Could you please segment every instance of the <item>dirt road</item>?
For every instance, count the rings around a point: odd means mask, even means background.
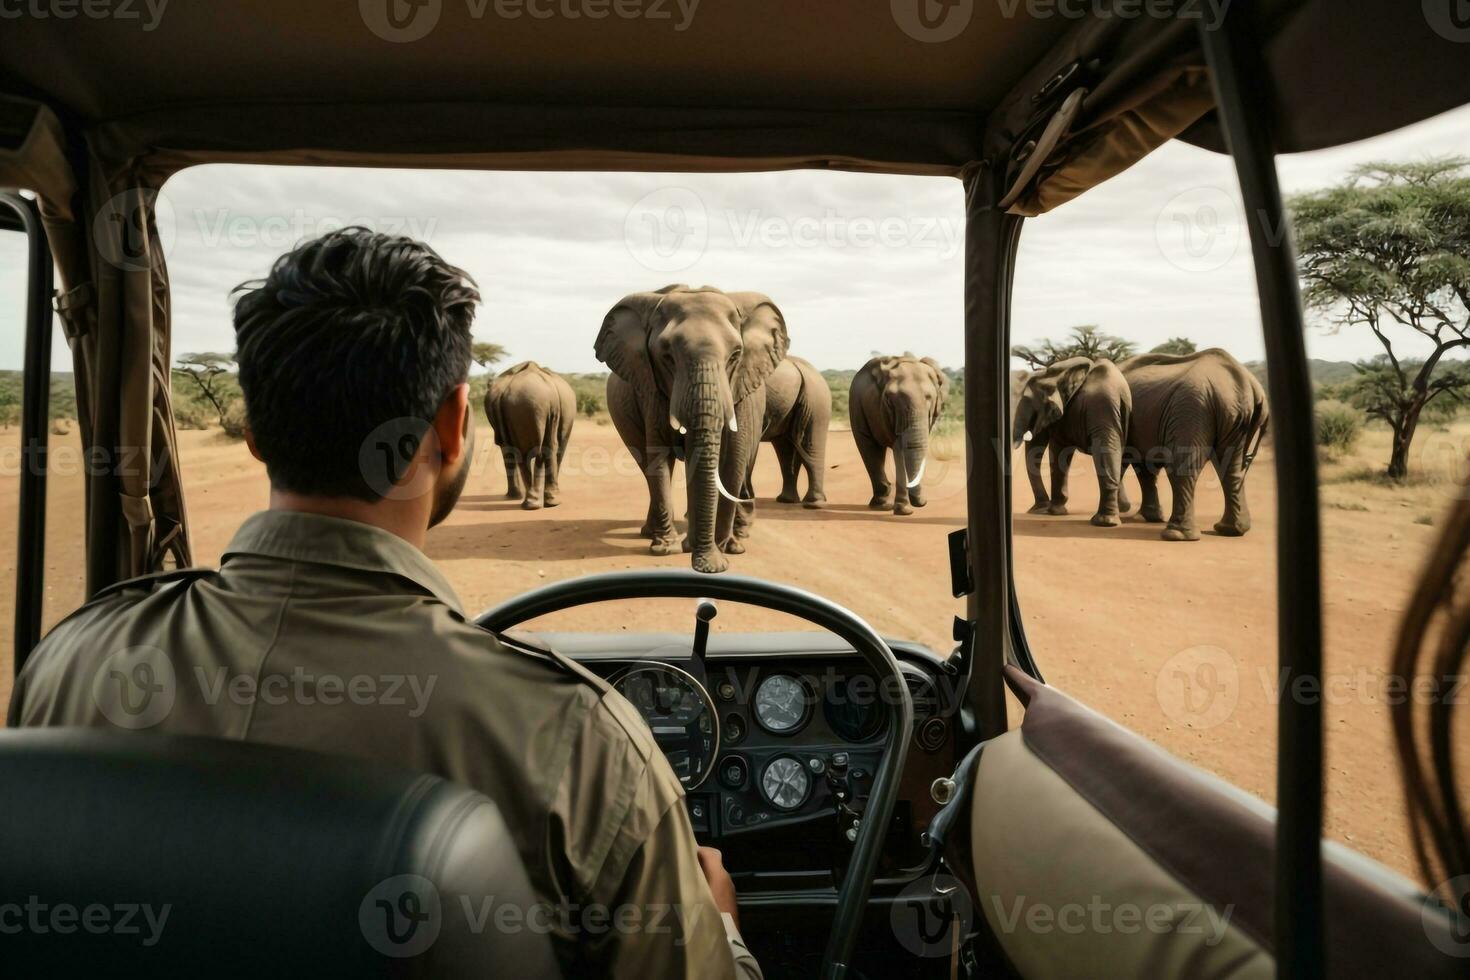
[[[1016,514],[1014,532],[1017,590],[1030,643],[1047,680],[1187,759],[1268,800],[1273,796],[1276,715],[1273,475],[1270,457],[1263,454],[1249,476],[1256,529],[1244,538],[1165,544],[1153,526],[1130,522],[1111,530],[1088,525],[1097,492],[1084,457],[1072,477],[1072,514],[1064,518]],[[748,554],[732,558],[732,570],[799,585],[847,605],[885,632],[948,650],[951,617],[963,607],[949,594],[945,535],[963,524],[963,454],[954,440],[938,440],[926,475],[930,504],[907,519],[868,509],[868,481],[847,432],[834,432],[830,441],[827,509],[814,511],[773,502],[779,483],[771,451],[764,450],[757,472],[758,515]],[[1401,511],[1324,511],[1328,660],[1328,834],[1398,869],[1412,871],[1389,735],[1382,667],[1417,567],[1436,531]],[[504,499],[504,476],[487,430],[481,430],[475,469],[458,510],[429,537],[428,552],[441,565],[471,612],[548,581],[605,570],[687,566],[684,556],[652,557],[637,532],[647,504],[645,484],[609,425],[578,424],[563,468],[563,506],[531,513]],[[243,448],[212,431],[180,433],[196,561],[213,564],[241,520],[267,501],[264,471]],[[51,621],[76,604],[80,593],[80,480],[61,476],[53,482],[46,608]],[[562,629],[688,629],[689,604],[669,601],[585,608],[556,618]],[[801,628],[800,623],[754,610],[727,610],[716,625],[722,629]],[[1222,509],[1219,486],[1205,478],[1199,500],[1202,527],[1210,527]],[[0,554],[14,576],[14,519],[0,512]],[[0,506],[14,515],[14,466],[0,472]],[[1018,474],[1014,496],[1023,510],[1031,494]],[[0,599],[6,624],[12,597]]]

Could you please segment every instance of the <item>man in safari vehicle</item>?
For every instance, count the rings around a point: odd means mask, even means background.
[[[477,291],[469,277],[422,243],[352,228],[326,235],[279,258],[265,281],[243,289],[233,312],[251,452],[268,467],[270,508],[247,519],[224,552],[219,570],[194,569],[143,577],[106,588],[43,639],[17,680],[8,716],[10,726],[105,725],[264,742],[351,755],[438,774],[482,791],[499,804],[539,896],[562,968],[568,976],[758,977],[761,972],[737,933],[735,890],[717,852],[697,847],[679,783],[637,712],[604,682],[556,653],[492,635],[471,623],[446,579],[422,551],[427,530],[450,513],[468,476],[474,435],[467,383]],[[120,665],[171,670],[174,683],[162,714],[128,715]],[[364,678],[384,680],[375,698],[349,688]]]

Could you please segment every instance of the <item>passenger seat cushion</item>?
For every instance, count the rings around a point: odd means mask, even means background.
[[[1174,758],[1158,747],[1011,666],[1006,678],[1025,707],[1023,726],[985,744],[975,776],[969,843],[980,911],[1017,969],[1028,976],[1252,977],[1273,975],[1274,811],[1262,802]],[[1426,911],[1423,893],[1407,880],[1334,844],[1324,845],[1328,974],[1333,977],[1463,977],[1467,961],[1448,955],[1450,920]]]

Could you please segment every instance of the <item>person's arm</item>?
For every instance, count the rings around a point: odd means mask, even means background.
[[[628,863],[615,899],[608,902],[612,927],[599,938],[584,920],[583,926],[592,942],[590,950],[605,976],[643,980],[647,977],[761,979],[761,970],[740,935],[734,916],[734,888],[713,850],[708,857],[698,850],[682,795],[671,802]],[[705,868],[712,864],[718,897],[712,892]]]
[[[758,963],[747,947],[739,930],[738,901],[733,881],[723,865],[721,852],[714,848],[699,846],[698,851],[699,863],[716,905],[720,911],[735,964],[736,977],[742,980],[763,980]]]

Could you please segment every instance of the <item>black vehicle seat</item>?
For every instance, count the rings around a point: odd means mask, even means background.
[[[1275,812],[1267,804],[1169,755],[1146,740],[1009,665],[1006,679],[1025,707],[1023,725],[983,745],[957,803],[969,797],[970,813],[960,813],[946,846],[951,864],[972,872],[977,924],[982,917],[1012,967],[1023,977],[1275,977],[1272,947]],[[1470,942],[1454,933],[1451,917],[1411,882],[1361,856],[1332,843],[1324,845],[1327,968],[1329,977],[1466,977]]]
[[[522,862],[495,804],[477,792],[437,777],[312,752],[223,740],[72,729],[0,731],[0,968],[6,976],[310,977],[557,977],[546,931],[529,912],[534,900]]]

